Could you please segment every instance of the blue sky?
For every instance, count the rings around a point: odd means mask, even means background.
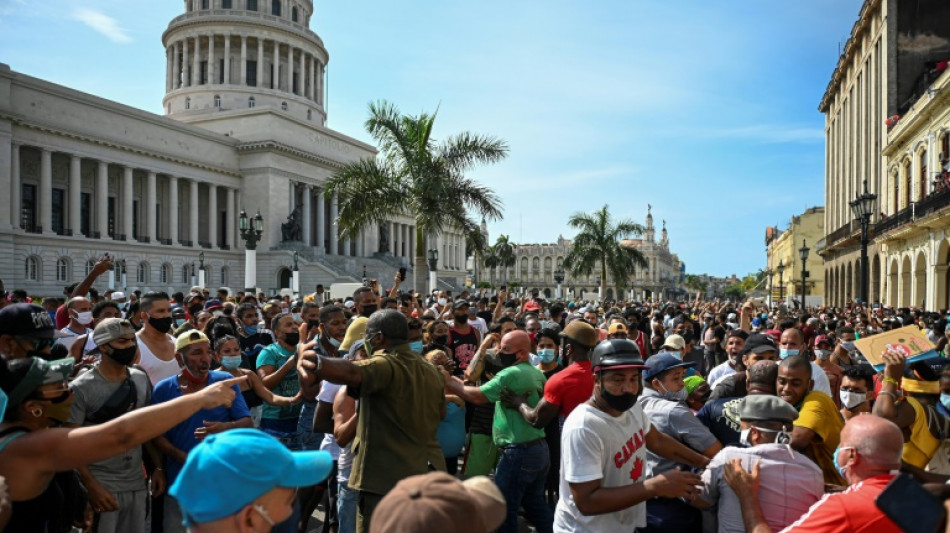
[[[311,28],[322,37],[329,52],[328,127],[370,142],[362,127],[369,101],[387,98],[409,114],[439,108],[436,136],[466,130],[498,136],[508,141],[512,152],[504,162],[475,171],[473,177],[497,190],[504,202],[505,219],[488,223],[492,241],[502,232],[518,243],[550,242],[573,233],[565,224],[570,213],[595,210],[608,202],[614,215],[642,222],[650,203],[658,226],[666,219],[672,247],[692,273],[744,274],[765,266],[764,231],[768,225],[786,226],[790,217],[823,202],[823,117],[816,108],[862,2],[858,0],[720,1],[653,0],[420,2],[317,0]],[[170,19],[184,11],[182,0],[0,0],[0,60],[18,71],[160,114],[165,84],[165,56],[160,37]]]

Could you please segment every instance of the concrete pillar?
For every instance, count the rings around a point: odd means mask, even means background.
[[[306,95],[306,86],[307,74],[305,62],[306,56],[305,52],[302,48],[300,51],[298,75],[298,81],[297,94],[302,96]]]
[[[280,43],[276,40],[272,42],[274,47],[273,54],[273,61],[272,84],[272,88],[279,91],[280,85],[280,73],[279,69],[280,63],[279,51],[280,47]]]
[[[39,223],[43,233],[48,234],[52,233],[52,175],[51,160],[52,152],[44,148],[41,151],[40,174],[40,185],[38,190],[38,194],[40,202],[40,218]]]
[[[169,200],[168,204],[169,236],[172,245],[178,245],[180,239],[179,230],[179,219],[180,221],[179,204],[178,178],[174,176],[169,176]]]
[[[317,207],[316,216],[317,220],[316,229],[316,244],[318,249],[324,253],[326,250],[326,228],[325,221],[326,211],[325,204],[326,200],[323,194],[323,190],[317,191],[316,203]]]
[[[388,248],[391,254],[395,257],[397,257],[396,253],[395,242],[394,223],[390,221],[391,222],[387,222],[388,230]]]
[[[231,78],[231,34],[227,32],[224,36],[224,84],[229,85],[232,83]],[[243,38],[242,40],[242,66],[243,64],[244,56],[246,52],[246,48],[243,44]]]
[[[302,237],[303,241],[306,246],[311,246],[312,228],[311,204],[312,200],[312,186],[303,183],[302,188]]]
[[[70,161],[68,192],[69,204],[69,227],[73,236],[77,236],[81,235],[81,157],[77,155],[72,155]]]
[[[317,102],[320,107],[324,107],[325,103],[324,95],[325,91],[324,83],[325,79],[325,67],[322,63],[318,63],[317,72],[318,76],[317,91]]]
[[[144,212],[146,213],[146,237],[149,243],[155,243],[157,240],[157,217],[156,217],[158,205],[157,198],[157,174],[153,171],[147,172],[146,195],[146,199]]]
[[[257,78],[256,82],[258,87],[263,87],[264,85],[263,73],[264,61],[264,41],[259,36],[257,39],[257,57],[256,55]]]
[[[208,232],[208,242],[214,250],[219,247],[218,230],[218,222],[219,214],[217,202],[217,185],[209,183],[208,188],[209,199],[208,204],[209,217]]]
[[[331,254],[336,255],[339,253],[338,245],[339,241],[339,230],[337,218],[338,218],[338,195],[334,194],[331,201],[330,208],[330,220],[331,224],[330,233],[330,246]]]
[[[315,91],[316,79],[315,75],[316,71],[315,67],[316,61],[314,57],[310,57],[309,64],[309,75],[310,83],[308,89],[307,96],[310,100],[314,100],[315,96]]]
[[[403,257],[402,245],[403,241],[402,232],[402,223],[394,222],[392,227],[393,231],[392,233],[393,253],[395,257]]]
[[[208,36],[209,43],[208,56],[208,77],[209,85],[213,85],[217,84],[216,70],[215,66],[215,37],[213,33]]]
[[[406,256],[411,262],[415,260],[417,241],[416,229],[413,225],[408,225],[408,243]]]
[[[181,43],[176,41],[173,45],[173,75],[171,85],[172,90],[179,88],[181,85],[181,71],[182,73],[180,58]]]
[[[19,228],[19,192],[20,188],[19,177],[19,145],[6,138],[2,146],[3,152],[0,152],[0,162],[4,163],[9,162],[9,172],[0,172],[0,201],[5,192],[10,199],[10,203],[0,210],[0,229]],[[9,150],[9,155],[5,154],[6,150]]]
[[[125,240],[129,241],[133,241],[133,189],[133,168],[126,166],[123,169],[122,211],[123,213],[123,221],[122,232],[125,236]]]
[[[199,227],[198,220],[199,210],[198,206],[199,202],[199,184],[197,180],[193,179],[188,181],[190,186],[189,195],[189,209],[190,213],[189,220],[189,239],[192,243],[192,247],[197,247],[199,238]]]
[[[244,34],[240,36],[241,42],[241,59],[239,65],[239,78],[241,86],[247,86],[247,38]],[[229,41],[230,43],[230,36]]]
[[[365,231],[362,229],[360,229],[356,238],[356,257],[365,257],[365,247],[364,249],[365,241]]]
[[[200,36],[195,36],[194,41],[194,52],[192,82],[193,87],[201,84],[201,57],[200,53],[201,49]]]
[[[174,44],[168,46],[166,50],[166,92],[170,92],[173,88],[173,65]]]
[[[97,229],[101,239],[108,239],[108,194],[109,190],[108,173],[108,163],[99,160],[96,187],[96,199]]]
[[[352,250],[353,241],[351,237],[346,237],[344,240],[343,255],[348,257],[353,255]]]
[[[235,201],[235,190],[230,187],[226,189],[225,236],[225,240],[224,244],[227,249],[231,250],[235,249],[235,226],[234,222],[236,210]]]
[[[286,91],[292,94],[294,93],[293,81],[294,65],[294,48],[288,44],[287,61],[288,67],[286,70]]]
[[[190,65],[191,57],[189,53],[189,48],[188,38],[182,39],[182,80],[181,87],[189,87],[191,84],[191,69]]]

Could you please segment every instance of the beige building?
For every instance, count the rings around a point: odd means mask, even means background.
[[[125,289],[180,291],[196,283],[199,252],[203,252],[207,286],[245,287],[245,249],[237,224],[240,211],[262,214],[264,233],[257,249],[255,285],[268,291],[289,287],[293,252],[298,252],[302,292],[311,291],[316,284],[359,280],[363,274],[389,282],[400,265],[411,266],[416,234],[412,219],[394,216],[348,240],[340,237],[336,224],[338,202],[321,194],[328,178],[346,163],[375,155],[375,148],[326,127],[325,70],[329,57],[320,37],[309,28],[313,10],[312,0],[187,0],[184,13],[172,20],[161,38],[166,51],[164,117],[31,77],[0,63],[0,199],[10,203],[0,211],[0,276],[8,288],[22,288],[35,295],[59,295],[66,284],[81,281],[101,254],[108,252],[125,264]],[[448,232],[438,237],[440,278],[458,287],[464,279],[465,241],[460,234]],[[105,276],[96,285],[105,288]]]
[[[767,272],[771,273],[772,302],[776,303],[781,299],[789,303],[801,300],[802,288],[802,263],[800,250],[804,246],[810,250],[804,267],[809,276],[805,280],[806,306],[820,305],[824,299],[823,258],[815,252],[815,245],[825,236],[825,209],[819,206],[810,208],[800,215],[793,216],[786,229],[767,228],[766,234]],[[779,276],[779,264],[783,270]]]

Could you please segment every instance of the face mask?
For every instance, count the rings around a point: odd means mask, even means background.
[[[71,409],[74,399],[73,395],[69,394],[68,398],[62,401],[52,403],[48,406],[44,408],[44,413],[46,417],[62,424],[68,423],[71,413]]]
[[[171,328],[173,320],[172,317],[156,318],[149,316],[148,322],[154,329],[160,333],[168,333]]]
[[[299,323],[301,322],[301,314],[299,313],[293,313],[292,316],[294,322]]]
[[[241,356],[224,356],[221,360],[221,366],[229,370],[233,370],[238,369],[242,361]]]
[[[447,302],[448,301],[444,298],[439,298],[437,301],[439,306],[445,306]]]
[[[295,331],[294,332],[285,334],[284,341],[287,345],[296,346],[299,342],[300,338],[299,337],[299,332]]]
[[[848,409],[851,410],[864,403],[867,399],[867,393],[862,393],[842,390],[838,393],[843,406]]]
[[[541,362],[546,364],[554,361],[556,356],[555,349],[551,348],[545,349],[539,349],[537,354],[540,358]]]
[[[332,337],[329,337],[328,340],[329,344],[335,348],[339,348],[342,342],[341,340],[338,340]]]
[[[195,305],[188,307],[188,310],[192,317],[196,316],[198,313],[202,311],[203,307],[202,305],[198,304],[199,305]]]
[[[463,324],[468,322],[468,316],[469,315],[466,314],[462,315],[455,315],[454,318],[455,322],[460,323],[458,324]]]
[[[838,461],[838,457],[839,453],[842,448],[838,447],[835,451],[833,455],[833,462],[835,466],[836,470],[837,470],[841,477],[846,479],[846,473],[849,467],[839,465]],[[850,449],[850,447],[846,447],[845,449]]]
[[[437,336],[434,336],[432,340],[436,344],[442,345],[443,346],[447,345],[448,340],[448,336],[446,335],[441,335]]]
[[[417,353],[421,353],[423,349],[423,342],[420,340],[416,341],[414,341],[409,343],[409,347],[412,351]]]
[[[506,368],[514,365],[517,360],[517,353],[503,353],[499,352],[498,356],[501,363]]]
[[[824,360],[828,360],[830,357],[832,352],[828,350],[815,350],[815,354],[817,359]]]
[[[751,447],[752,443],[749,440],[749,436],[752,428],[751,427],[744,429],[740,430],[740,441],[739,439],[740,444],[747,447]]]
[[[92,323],[93,319],[92,312],[77,312],[75,318],[77,322],[83,325],[87,325]]]
[[[111,352],[106,355],[119,364],[125,366],[131,365],[137,351],[137,345],[133,344],[132,346],[120,349],[109,347]]]
[[[250,326],[244,326],[244,332],[248,335],[254,335],[258,333],[259,326],[257,324]]]
[[[780,348],[780,352],[779,354],[781,359],[786,359],[787,357],[794,356],[799,354],[799,349],[792,349]]]
[[[940,396],[940,401],[943,406],[947,409],[950,410],[950,394],[941,393]]]
[[[174,325],[176,328],[181,326],[186,322],[185,319],[181,318],[179,319],[175,319],[174,321]]]
[[[688,395],[685,387],[676,392],[670,392],[660,383],[659,385],[664,391],[661,397],[670,401],[683,402],[687,399]]]
[[[841,344],[842,348],[848,352],[849,354],[853,354],[856,350],[856,347],[853,341],[843,341]]]
[[[362,306],[362,313],[361,311],[362,316],[367,317],[368,317],[376,311],[377,311],[378,307],[377,305],[373,304],[371,305],[366,305]]]
[[[691,330],[687,330],[685,331],[684,331],[680,334],[683,338],[685,343],[689,344],[693,339],[693,333]]]

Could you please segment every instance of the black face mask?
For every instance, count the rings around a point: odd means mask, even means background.
[[[203,306],[201,304],[197,304],[189,307],[188,310],[192,317],[194,317],[200,312],[203,310]]]
[[[133,344],[132,346],[120,349],[118,348],[114,348],[110,346],[111,352],[106,354],[110,358],[119,364],[125,366],[131,365],[134,360],[137,349],[137,345]]]
[[[432,339],[434,343],[439,345],[446,346],[448,341],[448,336],[446,335],[440,335],[438,336],[434,336]]]
[[[517,353],[503,353],[499,352],[498,355],[500,361],[503,366],[507,368],[515,364],[517,360]]]
[[[463,324],[468,322],[468,315],[466,314],[464,315],[454,315],[454,321],[460,324]]]
[[[378,306],[374,304],[370,305],[364,305],[360,308],[362,309],[361,313],[363,317],[368,317],[378,309]]]
[[[638,396],[637,394],[628,394],[614,395],[609,392],[604,385],[602,376],[601,378],[601,394],[608,406],[612,409],[622,412],[629,410],[637,402]]]
[[[149,316],[148,323],[157,331],[161,333],[168,333],[171,329],[173,322],[173,318],[171,317],[157,318]]]
[[[295,331],[291,333],[286,333],[284,337],[284,342],[289,345],[294,346],[298,344],[300,339],[299,332]]]
[[[692,330],[686,330],[679,334],[683,337],[685,343],[689,343],[694,339]]]

